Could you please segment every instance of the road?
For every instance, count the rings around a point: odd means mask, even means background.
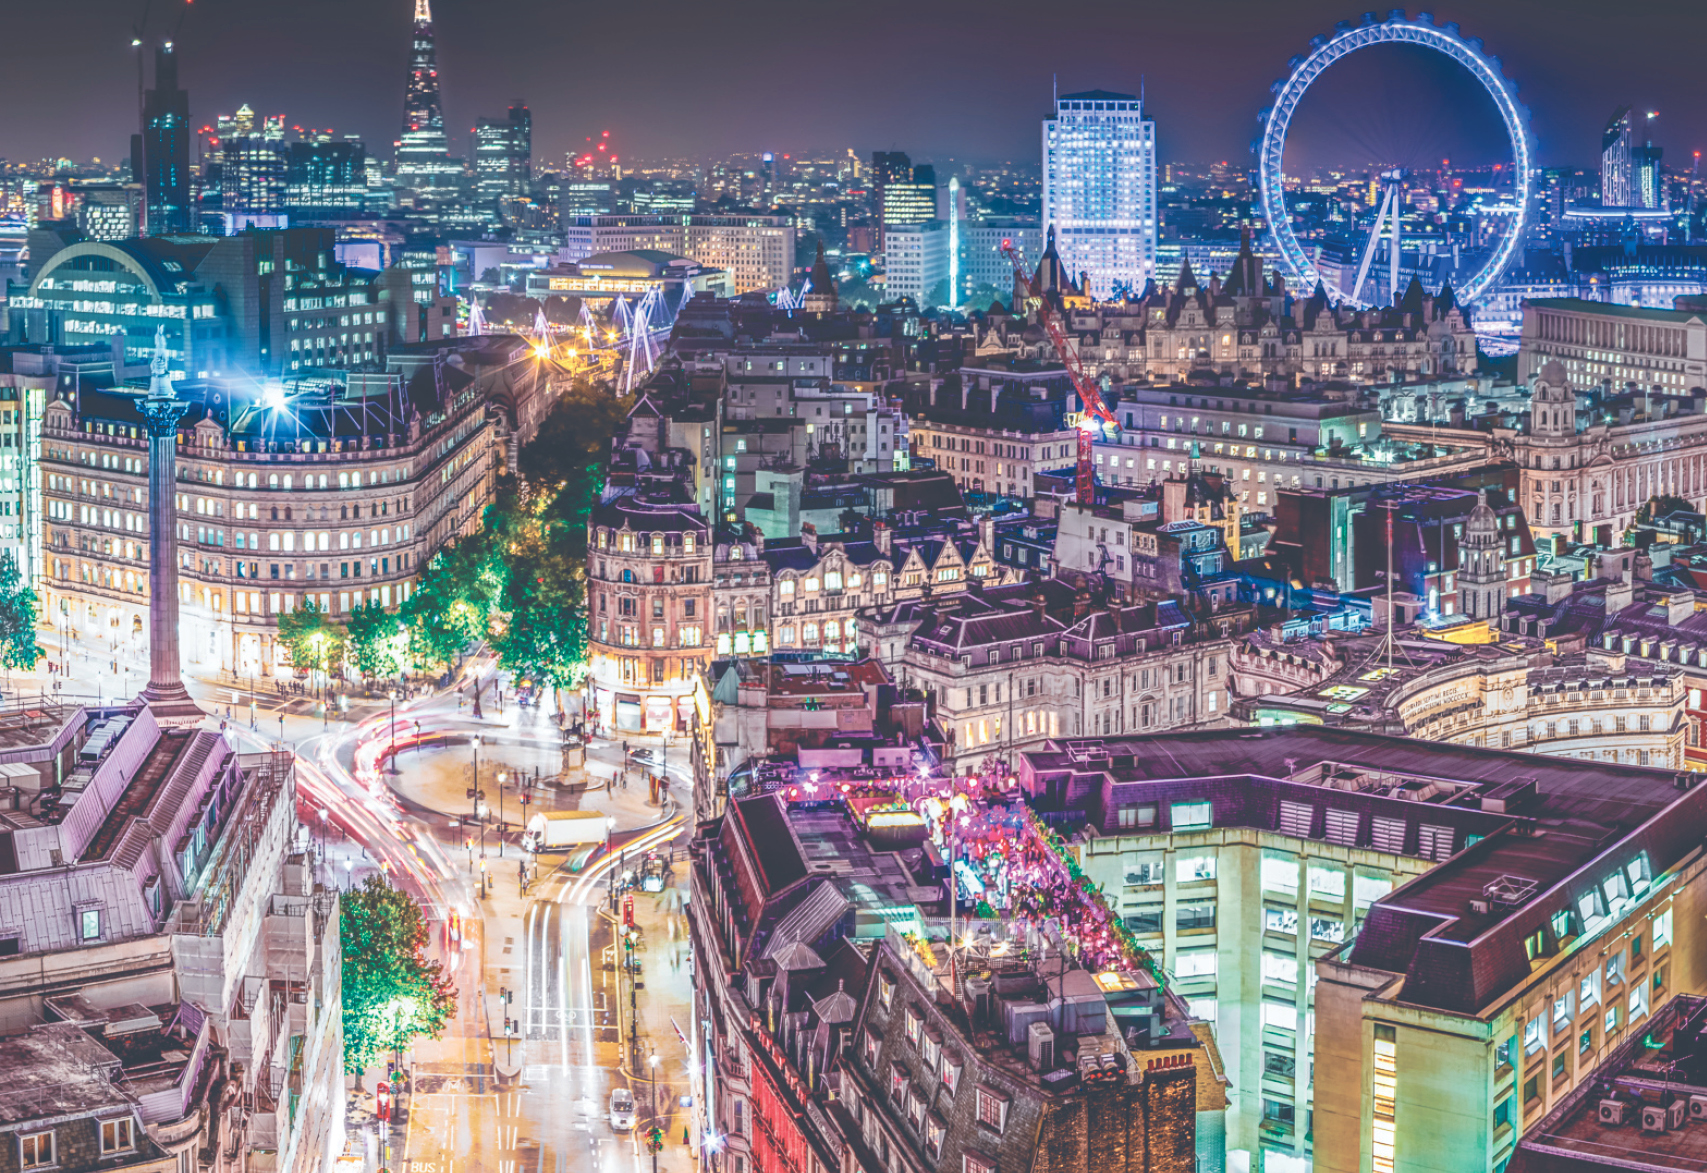
[[[513,833],[502,838],[490,821],[484,829],[492,891],[479,898],[480,868],[461,775],[447,773],[447,763],[463,761],[470,735],[481,734],[481,786],[490,792],[496,770],[550,775],[561,758],[560,737],[549,709],[495,705],[491,661],[477,657],[462,668],[457,686],[477,675],[486,680],[481,720],[453,693],[418,698],[392,705],[355,701],[347,713],[323,711],[314,699],[186,677],[191,692],[240,751],[289,748],[298,756],[299,818],[313,832],[322,881],[347,888],[379,869],[421,902],[433,926],[433,953],[450,971],[458,991],[457,1013],[440,1040],[418,1042],[409,1060],[413,1081],[406,1124],[393,1130],[387,1168],[413,1173],[535,1173],[581,1171],[645,1173],[644,1130],[653,1121],[650,1070],[674,1090],[686,1090],[685,1050],[671,1025],[691,1022],[684,974],[669,978],[662,947],[648,959],[640,991],[605,961],[615,942],[607,884],[616,859],[598,852],[579,874],[542,867],[524,896],[514,867],[522,808],[504,810]],[[136,649],[94,640],[62,647],[57,632],[43,640],[50,658],[75,670],[57,677],[13,678],[13,693],[84,693],[109,703],[140,688],[148,673]],[[618,856],[669,846],[685,829],[681,815],[646,807],[644,785],[561,799],[598,805],[618,821],[611,841]],[[657,1105],[674,1141],[657,1162],[660,1170],[685,1171],[695,1166],[681,1138],[687,1112],[667,1093]],[[608,1114],[610,1091],[620,1084],[634,1089],[641,1120],[634,1131],[613,1131]],[[396,777],[384,772],[393,733],[401,741],[448,739],[454,748],[401,752]],[[686,753],[670,752],[667,768],[677,804],[692,809]],[[607,778],[624,760],[621,745],[598,744],[588,753],[595,772]],[[354,1119],[371,1109],[381,1069],[361,1077]],[[435,784],[445,793],[441,801],[417,801]],[[641,1055],[639,1080],[631,1076],[633,1054]],[[506,1037],[505,1016],[517,1018],[517,1029]],[[643,918],[654,897],[641,898]]]

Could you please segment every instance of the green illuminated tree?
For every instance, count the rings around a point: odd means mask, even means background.
[[[389,1051],[402,1050],[418,1037],[437,1038],[455,1009],[456,992],[441,963],[427,960],[428,928],[420,906],[377,873],[342,898],[340,913],[340,935],[342,954],[342,1005],[345,1071],[356,1075],[366,1070]]]
[[[417,666],[451,665],[466,646],[485,638],[495,602],[502,584],[502,571],[489,532],[467,535],[444,548],[428,563],[424,575],[400,612],[408,639],[408,655]]]
[[[32,668],[44,654],[36,640],[36,626],[38,619],[38,605],[36,592],[23,582],[13,554],[8,550],[0,553],[0,664],[9,670],[15,668],[25,670]]]
[[[278,640],[287,647],[295,667],[315,669],[329,673],[342,661],[344,632],[318,605],[313,599],[309,598],[299,607],[278,617]]]
[[[398,638],[402,633],[403,625],[399,615],[389,611],[376,599],[352,608],[347,620],[348,644],[351,663],[364,679],[393,676],[399,671]]]

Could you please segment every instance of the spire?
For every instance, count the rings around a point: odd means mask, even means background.
[[[429,0],[416,0],[414,20],[417,24],[432,22]]]

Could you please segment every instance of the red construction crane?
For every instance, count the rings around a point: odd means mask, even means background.
[[[1024,261],[1011,240],[1004,240],[1001,249],[1012,265],[1016,281],[1025,287],[1031,300],[1037,307],[1040,320],[1056,352],[1060,356],[1081,402],[1082,413],[1077,432],[1076,500],[1082,507],[1095,505],[1095,478],[1093,470],[1093,444],[1098,421],[1116,426],[1116,418],[1103,401],[1097,383],[1086,375],[1053,307],[1044,296],[1033,276],[1027,272]]]

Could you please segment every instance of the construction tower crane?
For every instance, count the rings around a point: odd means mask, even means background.
[[[1012,265],[1016,282],[1027,290],[1028,301],[1037,308],[1040,320],[1052,345],[1064,364],[1081,403],[1082,411],[1077,430],[1076,502],[1088,508],[1096,503],[1096,487],[1093,469],[1093,441],[1102,424],[1117,425],[1117,420],[1103,400],[1096,382],[1086,375],[1074,348],[1069,345],[1065,330],[1053,306],[1048,302],[1033,275],[1028,273],[1023,259],[1011,240],[1003,239],[1001,250]]]

